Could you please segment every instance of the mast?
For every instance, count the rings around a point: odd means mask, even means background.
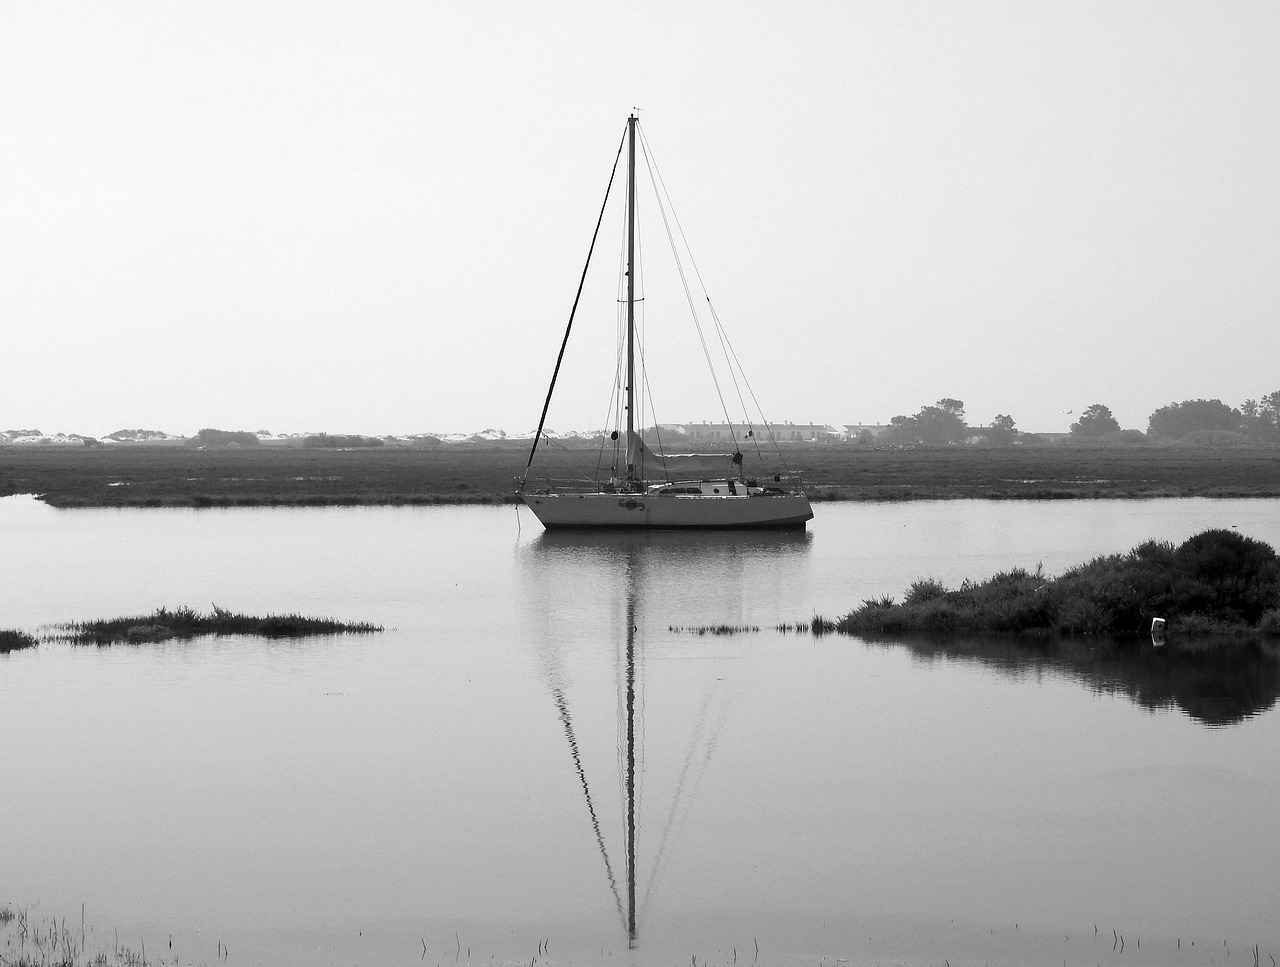
[[[637,443],[635,425],[635,324],[634,314],[635,292],[634,256],[635,242],[635,170],[636,152],[635,139],[637,118],[633,113],[628,120],[627,255],[627,336],[626,407],[627,418],[626,441],[627,486],[638,482],[637,463]]]

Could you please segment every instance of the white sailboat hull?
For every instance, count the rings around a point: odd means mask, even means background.
[[[530,493],[519,495],[546,528],[718,529],[741,528],[802,528],[813,515],[807,496],[797,493],[780,493],[741,495],[716,495],[626,494],[598,492],[594,493]]]

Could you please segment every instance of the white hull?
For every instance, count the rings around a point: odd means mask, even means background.
[[[681,528],[769,528],[802,527],[813,515],[807,496],[797,493],[734,495],[712,495],[626,494],[598,492],[594,493],[527,493],[520,496],[546,528]]]

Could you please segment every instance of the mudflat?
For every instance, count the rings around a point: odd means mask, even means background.
[[[55,507],[115,507],[299,505],[393,505],[510,502],[528,457],[527,444],[453,444],[434,448],[305,449],[290,447],[203,449],[179,445],[125,445],[81,448],[12,446],[0,448],[0,495],[34,493]],[[790,446],[781,452],[787,470],[800,473],[811,499],[878,501],[925,499],[1042,499],[1200,497],[1280,497],[1280,447],[1205,448],[1170,446],[1097,446],[1062,444],[1000,448],[952,447],[883,448],[827,444]],[[541,449],[527,487],[543,487],[549,481],[587,483],[609,477],[611,455],[589,447],[552,446]]]

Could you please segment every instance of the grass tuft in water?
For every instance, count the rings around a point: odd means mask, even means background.
[[[0,653],[5,653],[33,647],[37,645],[37,639],[21,631],[0,629]]]
[[[836,629],[836,623],[819,615],[815,614],[810,624],[810,628],[813,634],[820,637],[827,634],[833,633]]]
[[[144,967],[149,963],[143,942],[141,954],[117,942],[112,948],[87,949],[83,912],[79,931],[68,925],[65,918],[50,917],[41,919],[34,918],[25,907],[15,911],[7,906],[0,909],[0,967]]]
[[[669,626],[668,630],[673,633],[702,636],[709,635],[722,636],[760,632],[760,627],[752,625],[740,625],[718,624],[710,625],[685,627],[681,626]]]
[[[162,608],[146,615],[68,623],[58,626],[63,633],[53,637],[76,644],[103,645],[157,642],[172,638],[187,639],[209,635],[248,635],[272,638],[292,638],[350,633],[364,634],[382,632],[382,626],[364,622],[345,622],[330,618],[309,617],[297,614],[256,616],[239,614],[214,605],[211,612],[205,613],[183,606],[172,610]]]

